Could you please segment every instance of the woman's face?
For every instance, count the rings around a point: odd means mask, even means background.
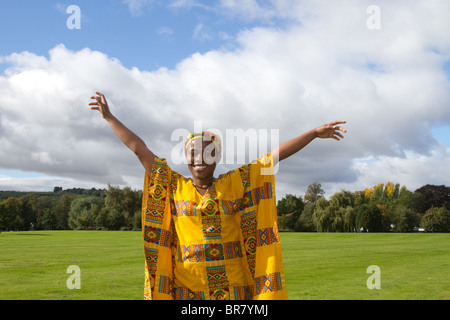
[[[196,180],[208,180],[213,177],[214,171],[216,167],[215,154],[215,149],[214,144],[210,141],[203,141],[200,137],[199,139],[195,139],[188,145],[186,155],[187,162],[189,169]]]

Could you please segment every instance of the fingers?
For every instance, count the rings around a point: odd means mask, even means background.
[[[343,136],[339,134],[340,135],[336,134],[332,134],[329,138],[331,138],[335,140],[339,141],[344,138]]]
[[[347,122],[342,120],[338,120],[333,122],[332,122],[328,125],[333,125],[334,126],[338,124],[344,124]]]
[[[92,96],[89,98],[95,100],[98,102],[93,102],[93,104],[95,104],[99,102],[100,98],[101,97],[96,96]]]
[[[96,110],[100,111],[100,101],[99,103],[98,99],[96,99],[97,101],[98,102],[93,102],[89,103],[89,106],[94,106],[96,107],[91,107],[91,110]],[[91,97],[91,99],[95,99],[96,97]]]
[[[342,139],[344,139],[344,137],[342,133],[346,133],[347,131],[346,129],[338,125],[340,124],[344,124],[347,122],[345,121],[340,120],[329,123],[325,126],[331,129],[329,133],[329,138],[332,138],[338,141],[339,141]]]
[[[91,99],[94,99],[98,101],[102,99],[102,96],[91,96]]]
[[[337,120],[339,121],[335,121],[329,124],[329,126],[332,126],[334,130],[338,130],[344,133],[345,133],[348,131],[344,128],[337,125],[341,124],[345,124],[346,122],[347,121]],[[334,132],[333,134],[337,134],[342,138],[344,137],[338,132]]]
[[[339,121],[335,121],[328,124],[329,126],[333,126],[336,129],[341,129],[346,130],[337,125],[342,124],[346,124],[346,121],[338,120]]]
[[[335,130],[338,130],[345,133],[348,131],[346,129],[339,126],[333,126],[334,131]]]
[[[104,95],[101,93],[96,91],[95,93],[99,96],[91,96],[91,99],[99,99],[104,98]]]
[[[103,94],[100,92],[96,91],[96,94],[100,96],[96,98],[98,99],[97,100],[100,102],[101,100],[101,103],[106,104],[106,100],[104,94]]]
[[[107,103],[106,100],[105,95],[102,93],[97,91],[96,94],[98,94],[100,97],[101,102],[105,104]]]
[[[344,137],[341,133],[337,132],[334,132],[333,136],[331,137],[334,139],[338,141],[341,141],[339,140],[344,138]]]
[[[99,96],[91,96],[90,98],[94,100],[96,100],[96,102],[92,102],[88,104],[91,106],[95,106],[95,105],[100,106],[103,104],[106,104],[106,101],[104,95],[100,92],[96,91],[95,93]],[[95,108],[93,107],[92,110],[99,110],[99,108],[97,107]]]

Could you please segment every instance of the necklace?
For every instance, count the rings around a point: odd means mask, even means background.
[[[202,185],[197,185],[192,179],[192,184],[196,187],[202,189],[206,189],[210,187],[213,183],[212,181],[210,184]]]

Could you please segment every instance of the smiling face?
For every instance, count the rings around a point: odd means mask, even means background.
[[[210,141],[205,141],[199,138],[198,138],[191,141],[187,147],[186,152],[186,156],[188,167],[192,174],[194,182],[197,184],[202,184],[206,185],[212,183],[214,171],[216,167],[215,150],[214,144]]]

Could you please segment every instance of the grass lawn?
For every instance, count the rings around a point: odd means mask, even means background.
[[[345,299],[421,299],[450,300],[450,234],[328,233],[281,233],[284,267],[289,299],[328,299],[332,300]],[[144,279],[144,261],[140,232],[86,231],[36,231],[32,232],[4,232],[0,234],[0,299],[83,299],[87,300],[102,299],[125,299],[142,300]],[[78,265],[81,271],[81,289],[68,290],[66,283],[71,274],[65,273],[70,265]],[[370,265],[377,265],[380,269],[381,289],[368,290],[366,283],[369,275],[366,271]]]
[[[362,233],[283,233],[282,237],[284,266],[288,292],[290,299],[324,299],[338,300],[342,299],[371,300],[379,299],[390,300],[424,300],[428,299],[437,300],[450,300],[450,234],[422,234]],[[367,273],[367,268],[372,265],[380,267],[380,279],[381,289],[368,289],[367,280],[372,275]]]
[[[144,273],[144,260],[140,232],[72,231],[36,231],[34,232],[1,232],[0,237],[0,299],[82,299],[86,300],[101,299],[142,299],[143,295]],[[65,273],[70,265],[78,265],[81,271],[81,289],[68,290],[66,282],[72,274]]]

